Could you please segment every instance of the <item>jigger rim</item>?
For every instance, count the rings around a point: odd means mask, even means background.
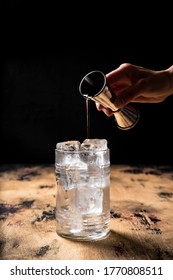
[[[95,70],[88,72],[82,79],[79,85],[79,91],[82,96],[86,98],[90,98],[94,97],[98,95],[102,92],[105,87],[107,83],[105,74],[101,71],[99,70]],[[83,94],[82,91],[82,85],[85,79],[90,75],[94,73],[100,73],[102,76],[104,80],[103,81],[103,86],[101,88],[96,94],[92,95]]]

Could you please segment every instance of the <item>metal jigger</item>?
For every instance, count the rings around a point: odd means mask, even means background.
[[[89,73],[82,79],[79,86],[79,90],[82,96],[84,97],[92,100],[99,103],[106,108],[108,108],[112,110],[118,127],[121,129],[126,130],[131,128],[135,126],[139,118],[139,113],[138,109],[130,105],[129,104],[120,109],[116,108],[116,107],[113,102],[113,97],[115,101],[115,99],[114,95],[112,96],[111,90],[108,86],[106,79],[106,76],[100,71],[96,70]]]

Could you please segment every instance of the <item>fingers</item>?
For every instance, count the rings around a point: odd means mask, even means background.
[[[127,68],[131,67],[130,66],[130,64],[125,63],[123,64],[122,64],[116,69],[107,74],[106,75],[107,80],[108,84],[120,83],[128,81],[127,80]]]
[[[109,117],[113,115],[113,113],[110,109],[104,108],[102,110],[105,114],[105,115]]]
[[[100,104],[96,102],[95,105],[96,103],[96,107],[98,111],[102,111],[106,114],[105,115],[109,117],[113,115],[113,113],[110,109],[106,108],[105,108]]]
[[[126,105],[131,102],[137,102],[136,99],[140,97],[138,96],[142,96],[142,93],[145,92],[145,81],[140,80],[140,81],[133,86],[130,87],[123,92],[115,99],[114,103],[115,105],[118,109],[124,107]]]
[[[144,96],[138,96],[140,97],[136,97],[133,101],[133,102],[138,103],[159,103],[163,102],[166,98],[165,96],[160,96],[156,97],[150,96],[152,97]]]
[[[103,107],[100,103],[96,102],[95,103],[96,107],[98,111],[100,111],[104,108]]]

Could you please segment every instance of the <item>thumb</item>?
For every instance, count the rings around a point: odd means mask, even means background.
[[[136,85],[132,86],[124,91],[114,100],[114,104],[118,109],[123,107],[129,103],[129,102],[133,102],[136,97],[141,93],[141,83],[137,83]]]
[[[123,108],[127,103],[125,99],[123,99],[125,98],[120,96],[118,97],[114,100],[114,104],[117,109]]]
[[[116,106],[118,110],[119,109],[122,108],[130,102],[131,102],[133,98],[130,91],[129,90],[124,92],[122,92],[114,101],[115,108]]]

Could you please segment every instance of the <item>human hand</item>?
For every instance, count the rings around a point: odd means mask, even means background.
[[[147,103],[159,103],[164,101],[169,95],[173,94],[173,66],[167,69],[160,71],[156,71],[127,63],[125,63],[120,65],[120,67],[114,70],[106,75],[107,83],[111,91],[114,95],[114,103],[117,108],[121,108],[130,102]],[[109,109],[105,108],[96,102],[96,106],[99,111],[103,111],[107,116],[110,116],[114,113]]]

